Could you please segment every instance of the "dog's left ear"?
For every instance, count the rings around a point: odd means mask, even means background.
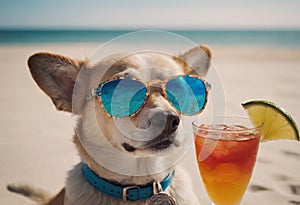
[[[72,95],[76,78],[83,63],[83,61],[79,61],[59,55],[50,53],[37,53],[28,58],[28,65],[30,69],[32,76],[38,85],[52,100],[57,109],[69,112],[72,112]]]
[[[182,55],[179,56],[179,58],[183,61],[184,61],[185,66],[189,66],[188,70],[186,70],[186,73],[192,74],[196,74],[201,76],[205,76],[209,70],[211,57],[211,52],[209,48],[205,46],[201,45],[191,49]],[[192,70],[189,68],[192,67]]]

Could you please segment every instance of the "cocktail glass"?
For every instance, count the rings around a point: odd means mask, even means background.
[[[207,192],[212,202],[211,205],[239,205],[250,180],[255,163],[260,139],[259,131],[260,127],[253,127],[249,119],[240,117],[217,117],[211,118],[199,119],[193,122],[193,130],[195,138],[196,155],[199,169]]]

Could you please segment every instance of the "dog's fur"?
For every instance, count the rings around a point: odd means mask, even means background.
[[[124,185],[144,185],[156,181],[162,181],[174,167],[167,167],[159,173],[150,173],[145,176],[137,176],[135,172],[130,176],[125,174],[121,174],[108,169],[97,162],[97,156],[105,156],[112,162],[118,164],[126,170],[130,166],[132,170],[139,171],[140,166],[150,170],[155,162],[138,160],[140,156],[145,156],[158,153],[162,155],[174,152],[185,142],[180,115],[163,96],[161,86],[151,86],[147,102],[137,114],[133,116],[115,120],[107,115],[100,106],[97,99],[86,100],[87,93],[96,86],[95,82],[101,82],[116,76],[125,76],[137,78],[145,82],[161,80],[162,81],[175,75],[192,73],[205,76],[209,68],[211,54],[209,48],[200,45],[177,57],[155,52],[140,52],[126,55],[120,54],[108,57],[93,65],[89,64],[87,60],[83,61],[75,60],[59,55],[47,53],[37,53],[29,58],[28,63],[32,76],[41,89],[50,97],[58,110],[70,112],[77,116],[76,134],[74,136],[74,141],[82,160],[96,173],[104,179]],[[49,197],[43,193],[26,186],[8,186],[9,190],[28,196],[45,205],[59,204],[70,205],[130,205],[147,205],[149,200],[128,202],[113,198],[94,189],[82,175],[81,163],[69,172],[65,188],[54,198]],[[192,185],[189,177],[183,169],[176,167],[175,175],[171,184],[166,191],[176,199],[178,205],[195,205],[199,203],[192,189]],[[105,140],[115,149],[127,155],[135,156],[137,160],[130,164],[119,157],[103,151],[102,147],[105,151]],[[116,124],[116,120],[121,125],[132,124],[139,129],[130,134],[137,136],[143,134],[145,141],[137,141],[131,138],[127,138],[122,130]],[[100,80],[98,74],[106,66],[110,66]],[[92,158],[90,153],[96,153],[96,157]],[[74,87],[79,91],[74,93],[72,102]],[[103,134],[103,140],[96,137]]]

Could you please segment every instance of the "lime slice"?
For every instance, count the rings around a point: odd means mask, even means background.
[[[256,100],[242,103],[243,108],[246,110],[249,117],[253,125],[257,127],[263,125],[261,131],[261,141],[277,140],[284,139],[299,140],[299,132],[296,124],[292,117],[281,108],[275,104],[271,102],[262,100]]]

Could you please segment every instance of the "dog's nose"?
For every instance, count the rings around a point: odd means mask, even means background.
[[[152,125],[153,123],[156,127],[161,129],[161,132],[166,133],[172,133],[176,131],[180,122],[180,119],[177,113],[170,112],[166,112],[161,109],[154,109],[150,114],[150,121]]]
[[[180,117],[179,119],[178,115],[174,114],[168,114],[166,123],[165,128],[164,132],[165,130],[168,133],[172,133],[176,131],[180,122]]]

